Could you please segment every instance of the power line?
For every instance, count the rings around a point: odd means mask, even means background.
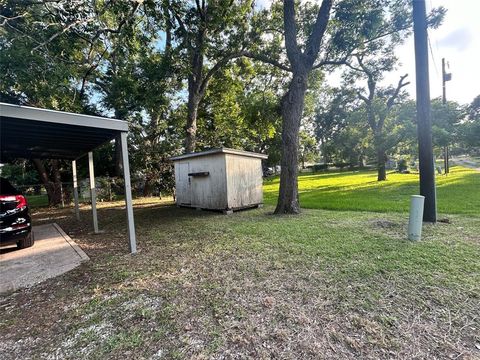
[[[430,52],[432,59],[432,60],[435,70],[437,77],[439,76],[439,72],[436,61],[435,60],[435,56],[434,56],[432,47],[431,42],[430,36],[429,35],[427,30],[427,38]]]

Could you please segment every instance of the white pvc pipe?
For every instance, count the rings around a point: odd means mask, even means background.
[[[90,187],[91,200],[92,212],[94,229],[94,233],[99,233],[98,221],[96,203],[96,195],[95,180],[94,169],[93,154],[92,152],[88,152],[89,167]]]
[[[77,178],[76,160],[73,160],[72,163],[73,186],[74,202],[75,211],[75,215],[77,220],[80,220],[79,203],[78,185]]]
[[[424,201],[425,197],[420,195],[412,195],[410,205],[410,212],[408,230],[408,239],[414,241],[419,241],[421,238],[422,227],[423,221]]]

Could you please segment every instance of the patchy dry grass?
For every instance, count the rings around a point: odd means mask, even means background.
[[[3,359],[55,358],[236,359],[242,358],[263,359],[397,358],[402,359],[446,358],[475,359],[480,358],[480,217],[449,215],[450,224],[442,223],[424,227],[424,241],[412,243],[405,240],[407,216],[401,213],[388,214],[321,210],[306,210],[299,216],[274,217],[270,208],[240,212],[230,216],[177,208],[154,199],[138,199],[135,208],[140,252],[135,256],[128,255],[122,203],[102,204],[99,213],[101,226],[106,232],[101,235],[90,235],[90,215],[84,207],[80,224],[72,221],[72,210],[39,210],[34,216],[36,223],[57,221],[92,258],[70,273],[0,298],[0,351]]]

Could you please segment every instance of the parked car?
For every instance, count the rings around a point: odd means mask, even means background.
[[[16,243],[19,248],[26,248],[32,246],[34,242],[34,238],[32,232],[31,219],[28,204],[26,199],[21,192],[16,189],[4,178],[0,178],[0,245],[11,244],[15,244]]]

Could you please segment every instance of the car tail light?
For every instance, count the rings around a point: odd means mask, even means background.
[[[27,202],[26,198],[22,195],[0,195],[0,201],[4,201],[8,202],[13,201],[17,202],[16,208],[22,208],[26,206],[27,206]]]

